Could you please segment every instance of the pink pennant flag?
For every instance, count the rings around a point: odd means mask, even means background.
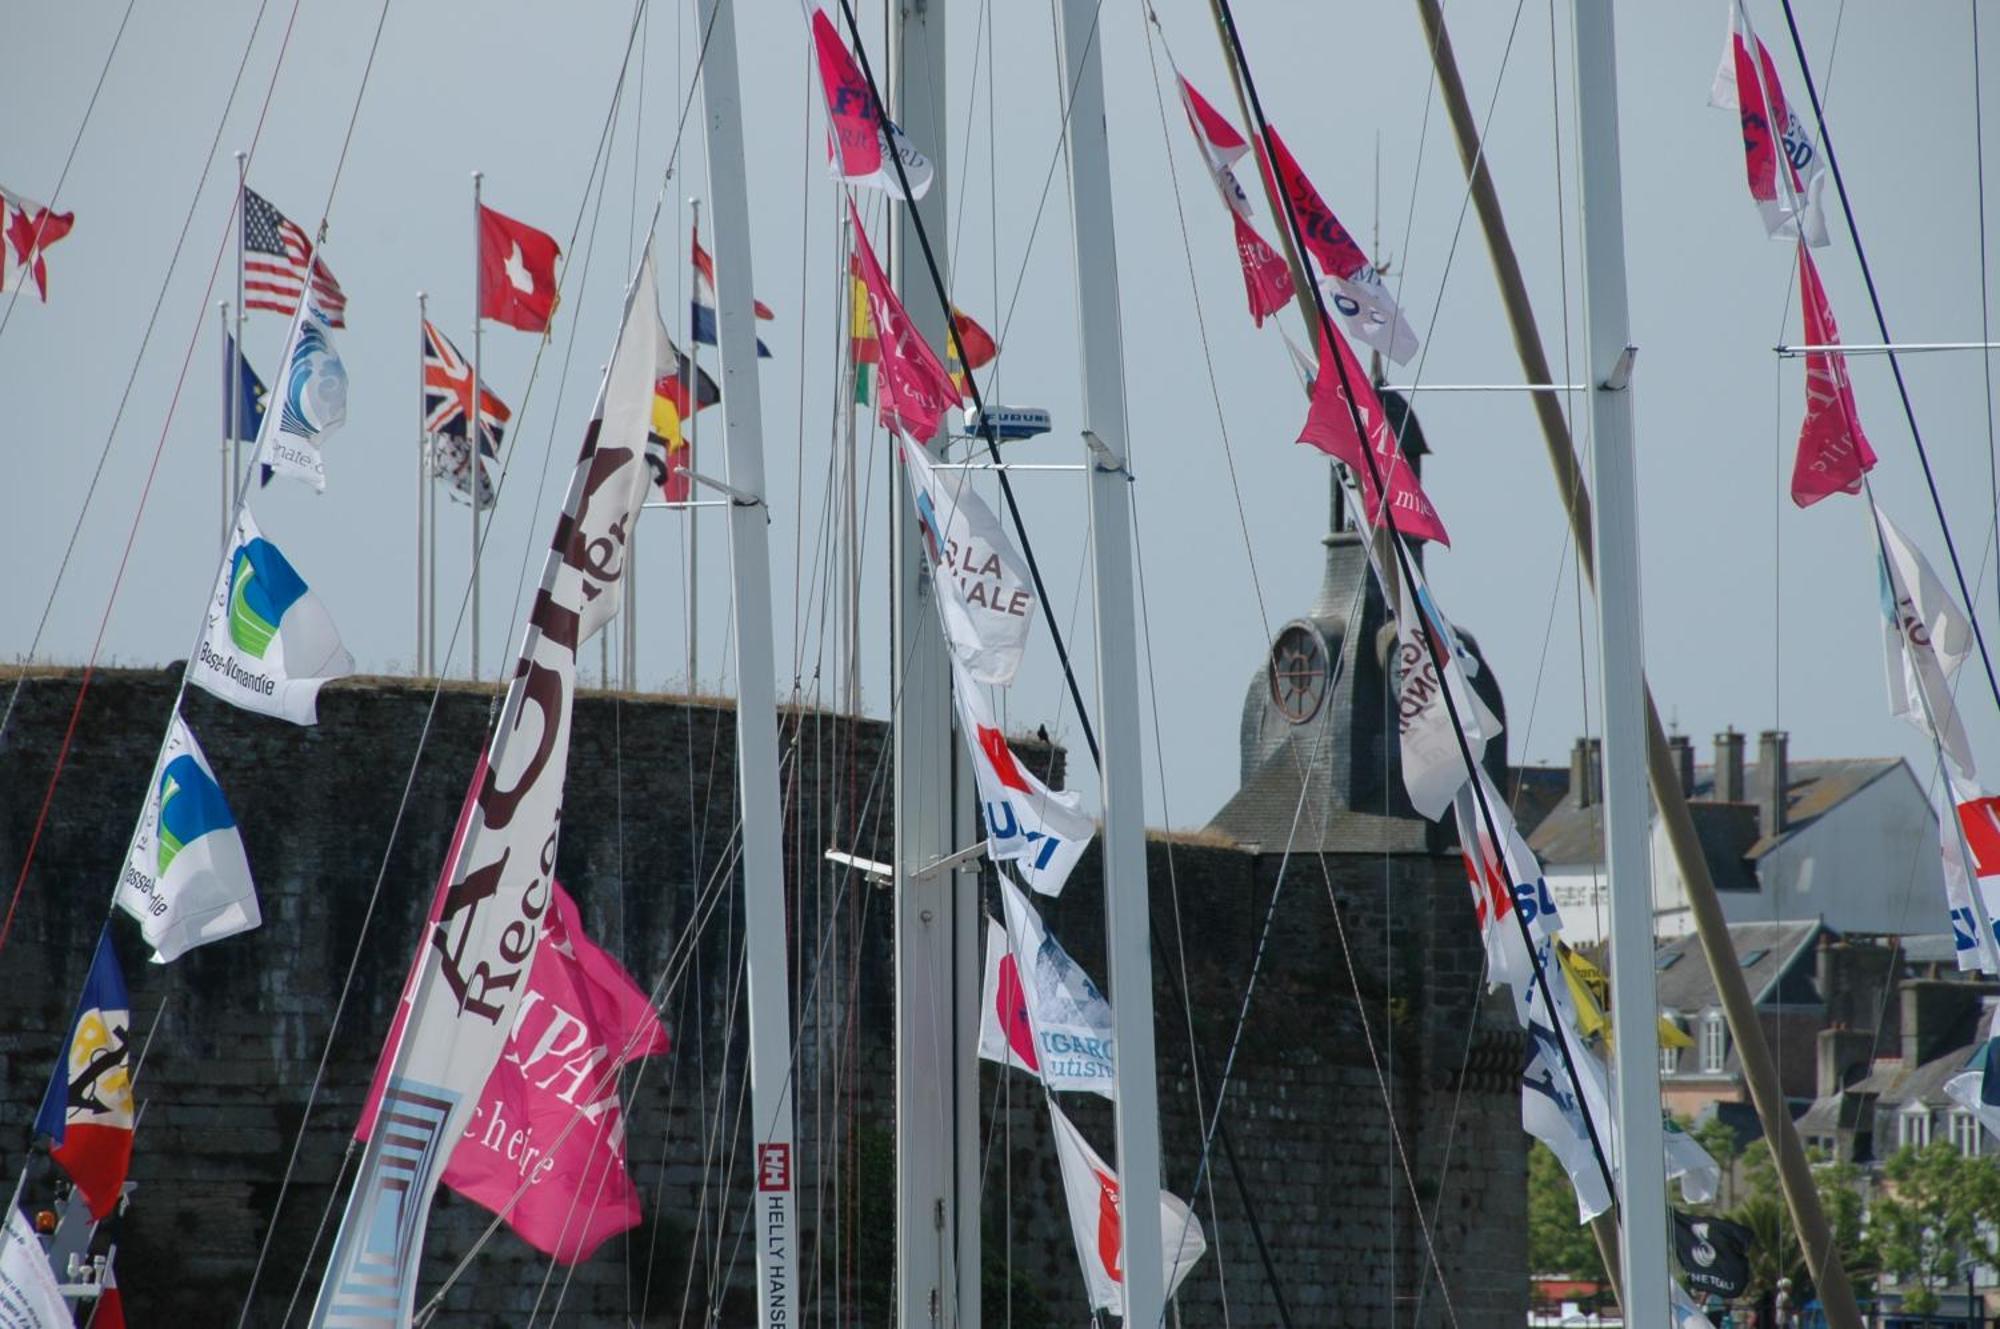
[[[830,152],[838,156],[840,174],[847,177],[869,176],[883,168],[879,130],[868,86],[856,63],[823,10],[814,9],[811,22],[816,53],[828,109],[831,131]]]
[[[1450,544],[1443,523],[1401,451],[1376,392],[1343,336],[1322,324],[1319,348],[1319,368],[1313,384],[1309,414],[1296,442],[1312,446],[1346,464],[1356,476],[1362,488],[1366,524],[1374,526],[1384,505],[1354,428],[1354,412],[1333,358],[1336,354],[1355,395],[1355,403],[1367,436],[1367,447],[1387,483],[1389,512],[1394,529],[1411,538]]]
[[[1255,214],[1249,199],[1235,175],[1231,165],[1249,150],[1249,143],[1184,77],[1177,77],[1183,107],[1215,187],[1232,214],[1236,247],[1244,280],[1249,309],[1257,326],[1284,307],[1294,294],[1287,262],[1259,234],[1249,220]]]
[[[1838,351],[1812,352],[1806,355],[1806,406],[1791,483],[1791,496],[1796,506],[1807,507],[1835,493],[1859,493],[1864,475],[1877,461],[1859,422],[1844,357]],[[1840,337],[1818,273],[1806,243],[1798,244],[1804,339],[1808,346],[1836,346]]]
[[[1236,128],[1201,95],[1185,77],[1177,78],[1185,112],[1211,160],[1227,164],[1233,162],[1248,150],[1249,145]]]
[[[1265,319],[1281,311],[1295,293],[1287,263],[1241,215],[1235,215],[1234,222],[1236,245],[1242,270],[1249,307],[1256,325],[1260,327]]]
[[[851,200],[849,209],[855,243],[855,255],[880,344],[881,387],[878,408],[882,425],[923,443],[936,435],[943,414],[960,401],[959,391],[938,356],[915,329],[877,261]]]
[[[1267,158],[1260,148],[1259,156],[1269,170],[1269,161],[1275,159],[1277,178],[1297,217],[1306,247],[1329,276],[1349,279],[1371,266],[1365,253],[1324,201],[1273,126],[1268,129],[1274,152]]]

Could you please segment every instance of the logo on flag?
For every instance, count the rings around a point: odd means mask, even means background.
[[[345,420],[349,378],[333,343],[329,327],[319,310],[309,302],[294,324],[294,333],[281,373],[280,413],[276,429],[265,429],[260,458],[271,474],[295,477],[324,492],[326,477],[320,436],[338,428]]]
[[[262,918],[248,862],[234,817],[198,743],[179,713],[173,717],[118,886],[116,904],[138,921],[157,963],[169,962],[197,946],[256,928]]]
[[[316,724],[316,700],[320,687],[328,680],[352,673],[354,665],[325,607],[277,547],[263,538],[246,504],[240,511],[235,537],[212,596],[206,629],[197,649],[190,682],[241,708],[303,724]]]
[[[1428,819],[1439,820],[1469,776],[1447,701],[1455,709],[1475,766],[1482,759],[1489,739],[1501,733],[1501,723],[1469,685],[1466,674],[1479,666],[1436,606],[1415,564],[1397,586],[1397,710],[1403,780],[1413,806]],[[1442,677],[1437,662],[1443,657]]]
[[[1050,1097],[1047,1104],[1076,1247],[1084,1259],[1086,1285],[1093,1309],[1124,1315],[1122,1203],[1119,1176],[1091,1146]],[[1164,1279],[1163,1298],[1171,1298],[1207,1249],[1203,1228],[1184,1202],[1163,1190],[1159,1194],[1159,1231]]]
[[[979,1049],[982,1057],[1036,1073],[1051,1090],[1093,1092],[1108,1098],[1115,1097],[1116,1056],[1111,1006],[1104,994],[1047,929],[1026,898],[1003,872],[1000,877],[1007,925],[990,922]]]
[[[130,1002],[107,925],[100,934],[64,1051],[36,1118],[34,1130],[51,1138],[51,1156],[61,1165],[88,1204],[93,1218],[102,1219],[115,1208],[129,1167],[134,1116],[131,1075]]]
[[[910,473],[912,497],[928,555],[939,614],[951,651],[973,680],[1002,685],[1010,683],[1018,670],[1035,613],[1036,599],[1025,565],[994,515],[971,487],[969,472],[956,470],[939,477],[921,443],[905,440],[901,451]]]
[[[899,127],[890,122],[891,138],[883,134],[869,87],[859,67],[825,13],[815,7],[811,20],[816,55],[829,115],[828,153],[830,173],[851,185],[882,189],[900,196],[903,188],[889,153],[895,152],[909,181],[911,200],[923,199],[931,185],[935,173],[929,160],[912,145]]]
[[[1829,244],[1821,197],[1825,182],[1825,165],[1801,118],[1788,106],[1769,51],[1755,34],[1742,0],[1732,0],[1725,45],[1710,92],[1710,106],[1739,112],[1748,186],[1770,237],[1801,237],[1814,248]],[[1780,126],[1778,140],[1774,143],[1772,126]]]
[[[528,332],[545,332],[558,302],[556,264],[561,250],[551,235],[482,205],[478,212],[479,250],[479,315]]]
[[[344,329],[345,294],[327,267],[313,256],[313,245],[306,232],[261,196],[248,188],[244,191],[241,241],[244,253],[244,309],[265,310],[291,316],[297,313],[301,298],[310,286],[310,303],[323,312],[328,327]]]
[[[1054,792],[1020,766],[988,709],[981,685],[974,682],[954,658],[952,665],[954,692],[962,738],[972,763],[987,835],[987,855],[995,861],[1011,861],[1026,884],[1043,895],[1057,896],[1096,830],[1095,822],[1083,812],[1081,796],[1074,791]]]

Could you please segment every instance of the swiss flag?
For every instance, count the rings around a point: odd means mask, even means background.
[[[479,210],[479,315],[529,332],[546,332],[557,303],[556,264],[561,248],[549,234],[482,205]]]

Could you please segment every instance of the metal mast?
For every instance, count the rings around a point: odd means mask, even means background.
[[[737,667],[738,783],[741,813],[755,1199],[750,1228],[757,1258],[758,1324],[764,1329],[793,1329],[800,1323],[791,1036],[787,957],[770,563],[749,236],[749,220],[733,0],[700,0],[698,11],[708,44],[701,78],[714,227],[718,333],[732,577],[737,602],[733,619]]]
[[[1603,724],[1606,865],[1610,884],[1611,1014],[1617,1032],[1614,1067],[1621,1163],[1619,1179],[1621,1294],[1627,1324],[1667,1323],[1671,1317],[1667,1267],[1667,1209],[1660,1104],[1647,770],[1647,746],[1631,378],[1634,348],[1629,344],[1613,16],[1608,0],[1574,0],[1572,14],[1582,194],[1582,234],[1591,442],[1598,506],[1593,538],[1598,594],[1598,626]]]
[[[1064,82],[1072,98],[1064,121],[1074,222],[1075,279],[1080,326],[1096,614],[1103,870],[1108,970],[1117,1052],[1116,1157],[1121,1189],[1125,1327],[1154,1329],[1164,1318],[1159,1141],[1148,889],[1142,784],[1126,418],[1113,206],[1096,2],[1064,0],[1059,41]]]

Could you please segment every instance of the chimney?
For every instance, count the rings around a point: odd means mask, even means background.
[[[1760,735],[1759,771],[1763,786],[1760,802],[1760,832],[1767,837],[1777,835],[1785,829],[1788,798],[1788,735],[1785,731],[1765,730]]]
[[[1587,808],[1602,802],[1601,781],[1602,764],[1601,739],[1578,737],[1573,746],[1570,774],[1570,796],[1578,808]]]
[[[1669,743],[1683,796],[1692,796],[1695,786],[1695,761],[1692,740],[1684,735],[1675,735],[1670,738]]]
[[[1841,1026],[1820,1031],[1817,1036],[1815,1090],[1817,1096],[1823,1098],[1838,1094],[1867,1075],[1872,1063],[1871,1056],[1875,1041],[1872,1031],[1854,1030]]]
[[[1901,984],[1901,1054],[1903,1067],[1907,1070],[1934,1059],[1962,1043],[1968,1034],[1976,1037],[1981,1000],[1977,987],[1951,979],[1912,979]]]
[[[1744,761],[1744,736],[1730,727],[1715,736],[1715,769],[1713,795],[1715,800],[1723,802],[1745,802]]]

